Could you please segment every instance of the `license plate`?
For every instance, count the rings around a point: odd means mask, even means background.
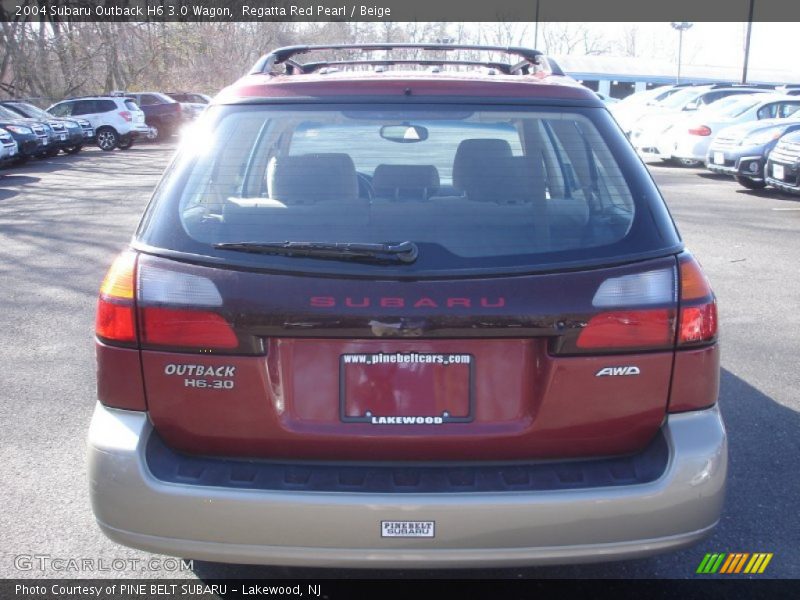
[[[381,537],[418,537],[431,538],[435,537],[435,521],[381,521]]]
[[[48,140],[47,139],[43,139],[42,142],[43,145],[47,145],[48,144]]]
[[[454,422],[470,422],[474,414],[474,357],[469,354],[398,352],[347,353],[340,356],[340,381],[339,385],[340,417],[342,421],[394,426],[438,425]]]
[[[783,180],[785,175],[784,166],[779,164],[773,164],[772,171],[774,179],[778,179]]]
[[[66,135],[64,134],[60,134],[60,139],[61,141],[65,141],[66,139]]]
[[[724,165],[725,161],[724,154],[723,152],[714,152],[713,158],[713,162],[716,164],[720,165]]]

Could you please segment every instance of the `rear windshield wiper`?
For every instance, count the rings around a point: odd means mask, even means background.
[[[394,262],[411,263],[415,262],[418,256],[418,247],[413,242],[407,241],[395,244],[385,243],[295,242],[286,241],[284,242],[227,242],[214,244],[214,248],[229,250],[262,254],[273,254],[294,257],[304,257],[325,258],[339,260],[362,260],[376,262]]]

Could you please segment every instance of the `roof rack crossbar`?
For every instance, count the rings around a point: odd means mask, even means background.
[[[499,62],[489,62],[470,60],[446,60],[424,59],[417,60],[413,59],[377,59],[375,60],[348,60],[324,61],[302,64],[302,73],[311,73],[323,68],[343,66],[388,66],[408,64],[413,64],[423,66],[442,66],[446,65],[479,66],[495,69],[505,74],[512,74],[516,65],[511,65]],[[528,65],[527,61],[523,64]]]
[[[250,73],[271,73],[276,65],[285,64],[288,74],[308,73],[327,66],[361,64],[385,65],[396,64],[418,64],[427,65],[460,64],[474,66],[487,66],[511,74],[526,72],[530,65],[539,65],[543,55],[540,51],[528,48],[511,46],[488,46],[469,44],[455,44],[387,43],[361,44],[298,45],[279,48],[262,57],[252,69]],[[417,50],[434,52],[469,51],[498,52],[519,57],[523,60],[515,64],[509,64],[493,61],[473,61],[421,59],[375,60],[364,59],[360,61],[335,61],[302,63],[292,60],[295,56],[318,51],[341,51],[346,50],[367,52],[401,50]]]

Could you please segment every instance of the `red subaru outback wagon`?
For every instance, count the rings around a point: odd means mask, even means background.
[[[96,325],[99,399],[89,433],[91,496],[97,523],[113,541],[150,551],[213,561],[319,566],[452,567],[572,562],[636,557],[686,546],[708,534],[719,520],[726,480],[727,438],[718,408],[719,357],[715,298],[704,274],[684,246],[653,180],[600,100],[535,50],[494,47],[375,45],[279,48],[259,61],[251,73],[220,94],[168,168],[128,249],[114,262],[101,288]],[[301,55],[335,51],[337,60],[301,61]],[[480,60],[485,51],[511,60]]]

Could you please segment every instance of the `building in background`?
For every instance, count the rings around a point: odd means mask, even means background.
[[[673,62],[659,60],[629,57],[595,56],[572,56],[565,55],[553,57],[565,73],[580,81],[588,87],[604,95],[616,98],[623,98],[635,92],[662,85],[676,83],[677,65]],[[681,68],[680,83],[737,83],[740,79],[742,70],[738,67],[727,67],[684,64]],[[789,84],[800,84],[800,70],[792,71],[751,66],[748,72],[748,83]]]

